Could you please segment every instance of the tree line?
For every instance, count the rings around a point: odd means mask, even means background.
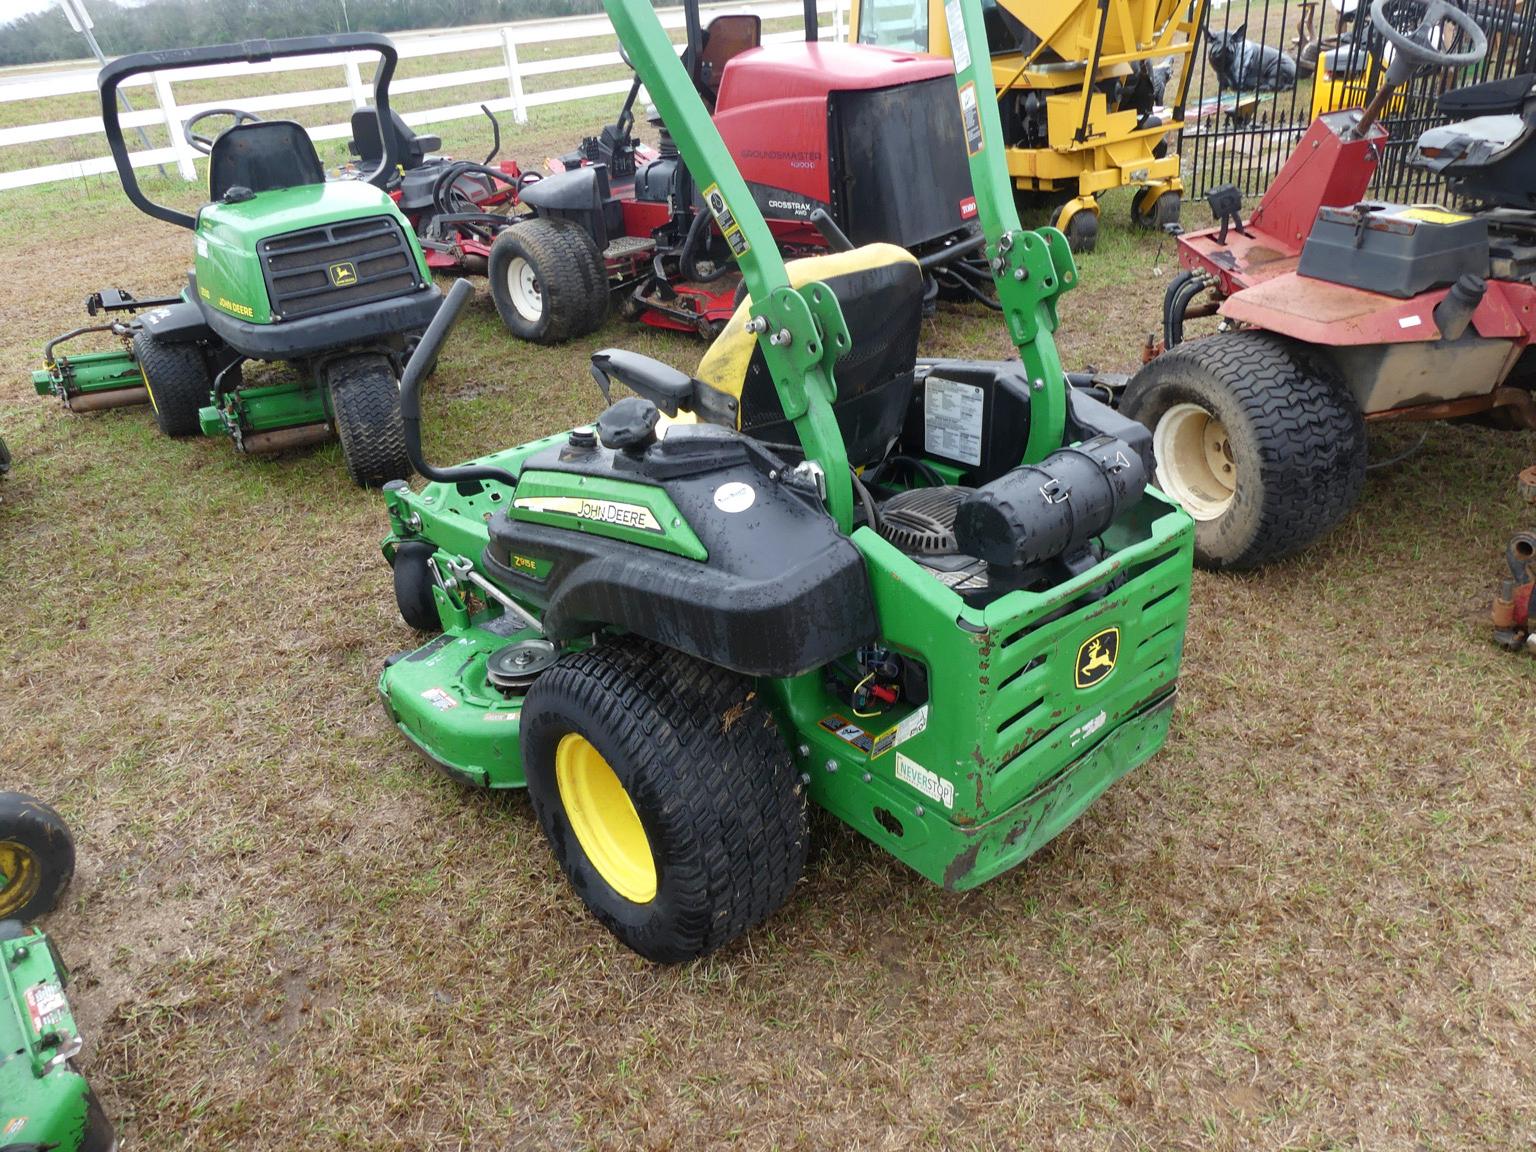
[[[436,28],[600,12],[602,0],[151,0],[131,5],[111,0],[86,0],[97,38],[107,55],[258,39],[357,31],[389,32],[412,29]],[[63,12],[57,7],[0,23],[0,66],[79,58],[89,54],[83,38],[71,28]]]

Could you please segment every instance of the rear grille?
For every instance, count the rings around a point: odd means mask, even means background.
[[[268,238],[257,245],[274,317],[293,319],[413,292],[421,286],[417,264],[403,231],[394,219],[384,216],[332,224]]]

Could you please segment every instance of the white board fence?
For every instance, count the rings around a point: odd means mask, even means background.
[[[518,46],[615,35],[606,14],[522,22],[455,32],[413,34],[394,38],[401,59],[448,56],[500,48],[502,61],[494,66],[397,79],[391,85],[391,96],[484,83],[506,83],[508,96],[482,102],[493,112],[511,112],[517,124],[526,124],[529,108],[628,92],[629,79],[589,83],[533,93],[524,92],[524,80],[533,76],[583,72],[623,63],[616,50],[527,62],[519,61]],[[123,85],[124,90],[153,89],[157,107],[119,114],[123,129],[160,125],[168,129],[171,145],[129,153],[135,169],[173,162],[184,180],[195,181],[197,153],[184,138],[183,125],[201,111],[228,105],[229,99],[178,105],[174,85],[181,82],[241,75],[328,68],[340,71],[340,86],[235,99],[240,108],[253,112],[341,104],[358,109],[371,99],[371,85],[363,81],[359,65],[377,62],[375,53],[357,52],[314,57],[279,59],[260,64],[207,66],[131,77]],[[0,103],[96,92],[95,69],[80,69],[0,84]],[[0,172],[0,191],[116,171],[110,155]],[[97,115],[0,129],[0,147],[103,134],[103,120]],[[804,10],[799,0],[749,2],[704,7],[703,22],[722,11],[753,12],[765,19],[799,16]],[[402,114],[409,125],[421,126],[483,115],[480,100]],[[823,12],[831,8],[831,39],[844,38],[847,0],[819,0]],[[308,128],[312,139],[327,140],[350,137],[349,121]],[[681,7],[657,10],[664,28],[681,28],[685,22]],[[801,31],[764,35],[764,43],[799,39]]]

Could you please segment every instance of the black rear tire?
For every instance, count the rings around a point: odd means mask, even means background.
[[[334,422],[349,476],[361,487],[378,487],[392,480],[407,478],[412,473],[405,447],[398,381],[389,358],[379,354],[361,354],[330,361],[323,369]]]
[[[540,344],[553,344],[592,332],[606,320],[609,307],[609,284],[602,257],[590,235],[573,221],[535,216],[508,228],[495,239],[488,262],[488,276],[492,298],[506,327],[517,337]]]
[[[521,745],[530,798],[550,844],[568,879],[594,916],[627,947],[657,963],[680,963],[711,953],[761,923],[787,900],[804,867],[808,822],[802,786],[776,722],[748,679],[646,641],[625,637],[565,657],[530,687],[521,718]],[[605,867],[601,841],[582,814],[581,790],[573,775],[587,749],[593,750],[631,805],[642,833],[643,856],[653,864],[650,890],[621,894],[623,876],[611,862]]]
[[[75,864],[75,850],[72,836],[62,817],[48,805],[20,793],[0,791],[0,920],[30,921],[51,912],[59,903],[73,876]]]
[[[422,632],[434,633],[440,631],[442,626],[433,591],[435,583],[429,562],[436,549],[430,544],[415,539],[397,544],[393,561],[393,582],[397,605],[403,620],[411,627]]]
[[[156,423],[162,433],[174,437],[190,436],[200,432],[199,409],[211,403],[212,379],[201,351],[195,344],[169,343],[160,340],[148,331],[141,331],[133,338],[133,352],[141,371],[152,406]]]
[[[1184,505],[1196,520],[1195,561],[1212,569],[1252,569],[1301,551],[1341,523],[1356,503],[1364,487],[1367,453],[1364,420],[1350,392],[1299,346],[1273,334],[1243,331],[1184,342],[1140,369],[1127,386],[1120,410],[1153,430],[1159,489]]]

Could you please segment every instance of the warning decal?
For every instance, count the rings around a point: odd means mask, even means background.
[[[985,145],[981,123],[976,88],[974,83],[968,83],[960,88],[959,95],[968,155],[975,156],[983,150]]]
[[[750,246],[726,200],[719,188],[718,184],[712,184],[702,192],[704,200],[727,242],[735,255],[739,258],[750,250]]]

